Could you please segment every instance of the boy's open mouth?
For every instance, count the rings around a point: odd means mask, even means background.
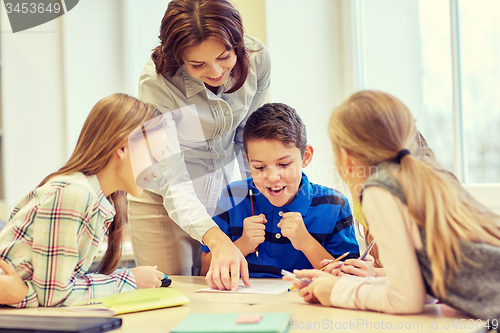
[[[268,193],[272,196],[276,196],[281,195],[284,191],[286,187],[287,186],[274,186],[272,187],[267,187]]]

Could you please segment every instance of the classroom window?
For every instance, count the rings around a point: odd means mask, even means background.
[[[460,92],[463,118],[464,182],[481,183],[500,182],[500,40],[500,2],[496,0],[466,1],[457,1],[459,52],[459,74],[461,78],[461,87]]]
[[[388,92],[401,99],[409,108],[417,119],[417,127],[423,133],[442,165],[455,172],[464,183],[500,183],[500,64],[499,60],[500,47],[500,0],[411,0],[407,1],[389,0],[356,0],[354,6],[357,53],[358,89],[376,89]]]

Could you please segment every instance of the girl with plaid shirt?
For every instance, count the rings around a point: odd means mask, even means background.
[[[69,161],[58,171],[45,178],[40,185],[19,202],[14,209],[7,224],[0,234],[0,302],[15,307],[60,306],[83,300],[136,289],[158,287],[164,275],[154,266],[142,266],[115,273],[121,254],[121,233],[126,214],[126,203],[125,192],[138,196],[144,190],[136,184],[133,169],[138,159],[130,159],[130,153],[139,142],[133,139],[147,121],[160,118],[161,114],[155,107],[123,94],[115,94],[101,100],[92,109],[83,127],[75,149]],[[87,274],[106,233],[108,237],[108,247],[97,273]]]

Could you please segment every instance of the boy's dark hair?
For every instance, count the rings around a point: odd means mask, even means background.
[[[247,145],[248,141],[254,139],[278,140],[289,146],[293,144],[300,149],[303,158],[307,143],[307,138],[305,125],[294,108],[282,103],[267,103],[251,114],[246,123],[243,134],[243,140],[245,151],[248,152]]]

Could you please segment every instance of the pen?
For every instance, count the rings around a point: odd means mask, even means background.
[[[253,195],[253,191],[250,189],[249,188],[249,192],[251,207],[251,211],[253,217],[255,214],[254,210]],[[255,253],[256,251],[256,255],[257,257],[259,256],[258,245],[256,249]]]
[[[286,275],[291,276],[298,280],[299,281],[301,281],[307,284],[309,284],[312,282],[309,280],[297,277],[296,275],[290,272],[283,269],[282,269],[281,273],[283,274],[281,275]],[[290,291],[294,289],[294,286],[292,286],[287,290]]]
[[[333,260],[329,262],[325,265],[320,268],[320,271],[324,271],[327,266],[342,259],[347,256],[350,252],[351,251],[349,251],[345,253],[334,260]]]
[[[375,240],[372,240],[371,242],[365,250],[365,251],[359,259],[364,260],[365,258],[368,254],[370,250],[371,250],[375,243]]]
[[[286,270],[282,269],[281,272],[282,275],[286,276],[290,276],[294,278],[299,281],[303,282],[307,284],[310,284],[311,282],[310,280],[302,278],[297,277],[295,274]],[[292,286],[287,290],[290,291],[295,287]]]

